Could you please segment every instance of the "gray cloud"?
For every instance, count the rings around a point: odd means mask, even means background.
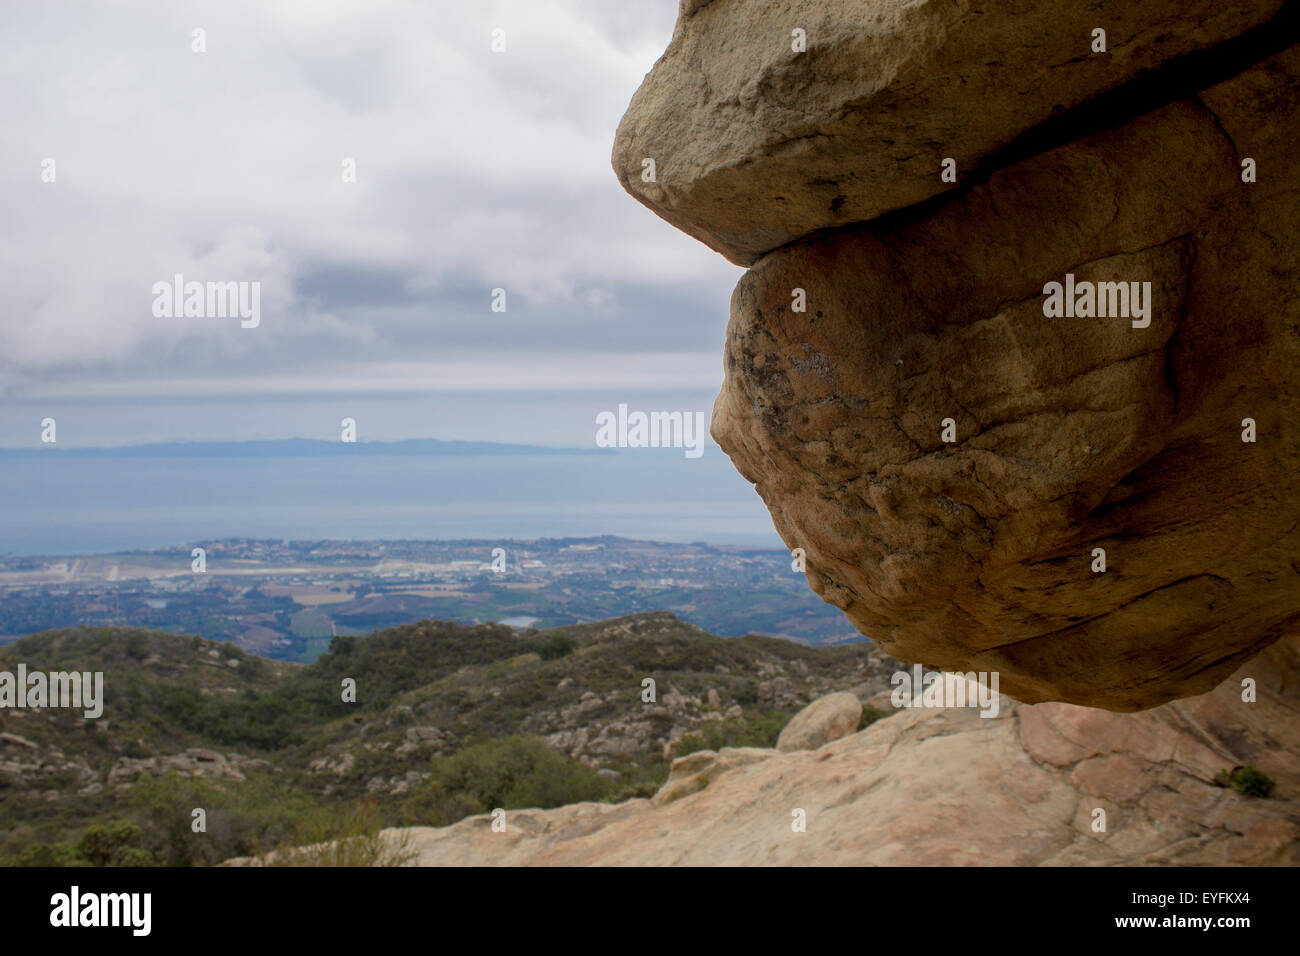
[[[517,389],[717,389],[727,297],[739,270],[660,221],[621,191],[608,165],[613,133],[627,101],[670,37],[677,0],[630,4],[591,0],[518,0],[514,2],[230,2],[217,5],[87,5],[56,2],[5,6],[0,15],[0,86],[8,108],[0,132],[0,283],[0,395],[13,402],[258,394],[268,403],[319,390],[324,380],[336,394]],[[261,281],[263,325],[245,331],[234,321],[154,318],[150,286],[177,273],[189,279]],[[509,312],[490,312],[490,289],[507,289]],[[342,158],[356,158],[358,183],[340,182]],[[191,53],[191,29],[205,28],[208,53]],[[489,51],[491,29],[506,29],[507,53]],[[41,183],[41,161],[57,161],[57,183]]]

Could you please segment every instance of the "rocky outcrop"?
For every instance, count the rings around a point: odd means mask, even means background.
[[[620,126],[612,166],[629,193],[674,225],[741,265],[812,231],[872,219],[955,187],[939,178],[941,160],[951,157],[963,172],[978,167],[1019,135],[1105,93],[1121,89],[1177,58],[1210,50],[1275,17],[1285,0],[1159,0],[1140,4],[1086,0],[990,0],[982,3],[881,0],[684,0],[671,44],[634,97]],[[1210,73],[1203,58],[1189,60],[1181,70],[1194,81]],[[1117,109],[1127,108],[1140,91],[1114,96]],[[1104,52],[1095,52],[1098,30],[1105,30]]]
[[[816,749],[831,741],[838,739],[857,730],[862,714],[862,702],[853,693],[839,692],[816,700],[793,717],[779,735],[776,750],[783,752]]]
[[[895,658],[955,671],[999,672],[1002,691],[1027,703],[1057,700],[1127,712],[1206,692],[1273,641],[1300,628],[1300,379],[1300,199],[1292,158],[1300,144],[1300,59],[1292,26],[1270,28],[1269,44],[1286,48],[1257,62],[1259,38],[1229,39],[1276,13],[1279,4],[1029,4],[757,3],[739,17],[736,4],[719,0],[683,14],[671,47],[635,98],[618,136],[614,165],[630,190],[666,218],[738,261],[754,263],[733,294],[722,388],[711,433],[765,500],[786,545],[804,550],[811,587]],[[1155,85],[1168,102],[1119,107],[1097,128],[1098,96],[1187,51],[1209,49],[1216,67]],[[1047,148],[995,153],[1001,145],[1075,103],[1091,110],[1092,127]],[[955,156],[962,171],[989,157],[994,166],[953,186],[940,180],[938,155]],[[632,158],[658,152],[656,192],[626,176]],[[805,54],[762,53],[792,27],[808,26]],[[1051,283],[1102,295],[1056,310]],[[1090,54],[1086,38],[1093,25],[1108,29],[1108,54]],[[942,201],[914,204],[949,188]]]
[[[940,865],[1297,865],[1300,857],[1300,643],[1291,639],[1271,648],[1212,693],[1135,714],[1119,714],[1061,703],[1008,704],[990,719],[969,708],[907,709],[813,752],[724,751],[683,757],[659,798],[615,805],[583,803],[547,811],[509,811],[506,832],[493,832],[489,816],[473,817],[450,827],[387,831],[406,838],[420,865],[732,865],[765,864]],[[1276,779],[1276,790],[1269,798],[1248,797],[1222,786],[1219,772],[1248,765]],[[1255,702],[1243,701],[1245,678],[1254,680]],[[703,787],[688,783],[703,774]]]
[[[58,747],[44,746],[28,738],[9,732],[0,732],[0,790],[28,791],[48,803],[75,792],[83,796],[94,796],[103,790],[98,775],[80,755],[69,757]]]
[[[416,726],[405,729],[403,742],[393,752],[398,756],[405,756],[420,753],[426,749],[435,752],[440,752],[448,747],[448,735],[440,729],[432,726]]]
[[[40,791],[43,800],[52,801],[69,796],[74,792],[81,796],[96,796],[108,789],[119,794],[126,791],[145,774],[155,777],[175,773],[183,778],[202,777],[243,781],[248,771],[267,768],[270,764],[265,760],[200,748],[191,748],[181,753],[144,758],[119,757],[105,775],[92,768],[83,756],[67,757],[59,747],[43,746],[12,733],[0,733],[0,788]]]
[[[182,753],[144,758],[120,758],[108,773],[107,782],[109,787],[123,791],[145,774],[156,777],[174,773],[183,778],[201,777],[242,781],[247,771],[270,767],[266,760],[200,748],[190,748]]]
[[[7,748],[17,752],[25,751],[33,754],[39,750],[39,745],[28,739],[16,734],[4,732],[0,734],[0,752],[3,752]]]

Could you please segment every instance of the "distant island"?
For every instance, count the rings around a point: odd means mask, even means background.
[[[52,456],[70,458],[259,458],[361,456],[495,456],[546,455],[605,455],[618,453],[610,448],[567,448],[519,444],[429,439],[353,442],[291,438],[286,439],[222,442],[171,441],[111,447],[61,447],[56,444],[28,447],[0,448],[0,459],[33,459]]]

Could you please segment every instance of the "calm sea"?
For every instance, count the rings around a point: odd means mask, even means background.
[[[686,460],[680,451],[640,450],[604,455],[419,457],[129,458],[0,459],[0,555],[84,554],[180,545],[229,537],[296,539],[364,539],[535,538],[612,534],[641,539],[782,547],[760,498],[717,448],[710,445],[701,459]]]

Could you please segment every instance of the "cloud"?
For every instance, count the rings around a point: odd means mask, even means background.
[[[613,133],[627,101],[672,34],[676,0],[629,4],[589,0],[518,0],[514,2],[264,2],[84,5],[54,1],[0,10],[0,84],[6,92],[6,122],[0,129],[0,283],[0,393],[12,399],[44,394],[298,393],[327,379],[338,390],[393,387],[605,387],[615,374],[664,388],[717,386],[727,297],[739,271],[624,195],[608,165]],[[263,320],[257,329],[240,329],[238,321],[154,318],[150,287],[180,272],[188,279],[261,282]],[[509,311],[491,312],[491,289],[507,289]],[[355,159],[357,183],[341,182],[343,159]],[[505,30],[506,53],[489,49],[493,29]],[[45,158],[56,161],[57,182],[40,181]],[[205,30],[206,53],[190,50],[195,28]]]

